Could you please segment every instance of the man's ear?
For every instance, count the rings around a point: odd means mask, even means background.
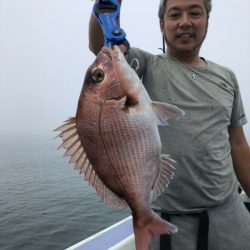
[[[163,36],[164,33],[164,20],[162,19],[160,19],[160,29]]]

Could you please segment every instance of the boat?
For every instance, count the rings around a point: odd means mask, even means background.
[[[134,235],[133,231],[132,216],[126,218],[99,232],[76,244],[66,249],[67,250],[136,250],[135,245]],[[250,199],[243,190],[240,195],[250,213]]]
[[[133,229],[132,220],[132,216],[130,216],[126,218],[101,231],[72,246],[66,249],[67,250],[135,250],[135,243]]]

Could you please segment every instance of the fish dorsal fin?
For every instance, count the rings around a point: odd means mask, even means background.
[[[152,200],[156,199],[166,188],[169,184],[174,175],[174,171],[175,167],[172,165],[176,162],[167,155],[163,155],[165,154],[161,155],[161,168],[153,190],[153,195]]]
[[[152,103],[152,107],[154,112],[156,116],[157,124],[160,126],[164,126],[168,125],[168,120],[177,120],[184,116],[185,115],[184,111],[183,111],[177,107],[177,106],[162,102],[157,102],[153,101]]]
[[[112,207],[124,208],[128,206],[125,200],[120,198],[114,193],[106,187],[106,186],[101,180],[97,174],[93,167],[89,161],[82,145],[81,141],[77,132],[76,122],[76,118],[72,117],[66,121],[63,125],[54,130],[61,133],[57,137],[61,137],[63,141],[59,148],[64,148],[66,151],[64,155],[66,157],[70,157],[69,163],[74,163],[75,165],[74,169],[79,170],[79,174],[84,174],[84,179],[89,182],[89,184],[93,186],[96,190],[97,195],[107,204]]]

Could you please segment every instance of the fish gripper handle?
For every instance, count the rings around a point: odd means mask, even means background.
[[[116,0],[97,0],[93,8],[93,12],[95,16],[99,22],[102,28],[104,34],[105,40],[105,47],[110,47],[113,45],[119,45],[123,43],[126,38],[126,34],[123,29],[120,28],[118,24],[118,20],[120,15],[120,3]]]

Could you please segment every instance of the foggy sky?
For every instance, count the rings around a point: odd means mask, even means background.
[[[87,68],[94,59],[88,48],[88,23],[93,4],[91,0],[76,0],[72,1],[60,0],[0,0],[0,133],[8,134],[49,133],[63,121],[75,114],[78,99],[82,86],[83,79]],[[210,17],[208,34],[201,51],[201,56],[230,68],[235,72],[239,83],[245,109],[249,122],[250,120],[250,102],[249,98],[250,82],[250,52],[249,48],[250,32],[249,26],[250,22],[250,0],[214,0],[212,12]],[[152,0],[141,1],[125,0],[121,10],[121,26],[126,32],[131,45],[156,53],[160,52],[158,48],[162,46],[161,37],[157,15],[158,1]],[[246,134],[250,136],[250,125],[246,124],[245,129]]]

